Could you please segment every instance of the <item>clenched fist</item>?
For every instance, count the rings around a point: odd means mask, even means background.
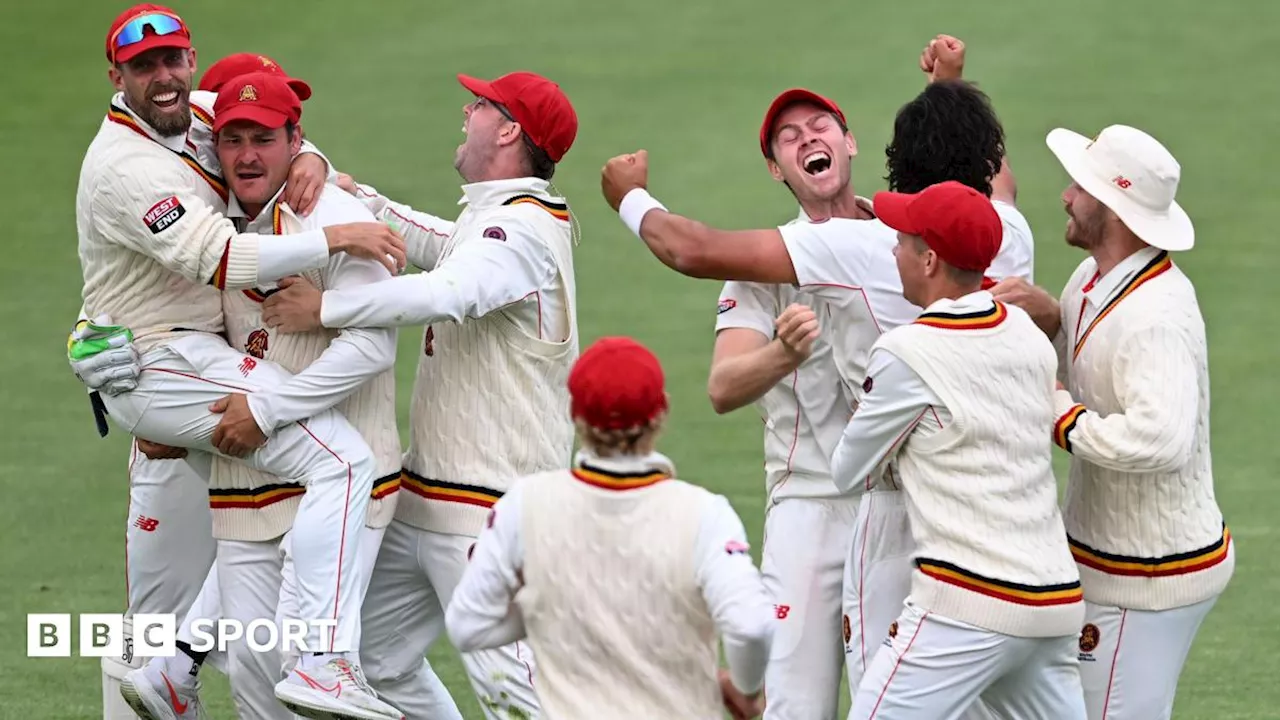
[[[792,304],[785,309],[775,322],[777,337],[786,351],[793,357],[801,360],[807,358],[812,351],[812,347],[819,334],[817,316],[811,308],[798,304]]]
[[[923,49],[920,60],[920,69],[927,74],[930,83],[940,80],[954,80],[962,78],[965,55],[965,46],[963,42],[951,35],[938,35]]]
[[[647,188],[647,151],[639,150],[634,153],[616,156],[608,161],[602,169],[602,192],[607,202],[615,212],[619,209],[622,200],[630,190],[638,188]]]

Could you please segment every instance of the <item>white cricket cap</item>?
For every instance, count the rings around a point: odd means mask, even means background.
[[[1188,250],[1194,246],[1194,228],[1191,219],[1175,200],[1180,178],[1180,165],[1163,145],[1143,131],[1125,125],[1113,125],[1106,128],[1093,140],[1072,131],[1060,128],[1050,131],[1045,142],[1068,174],[1078,185],[1117,215],[1133,233],[1151,246],[1168,251]]]

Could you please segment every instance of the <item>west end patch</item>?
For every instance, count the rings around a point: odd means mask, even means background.
[[[176,196],[172,196],[153,205],[144,215],[143,221],[153,234],[159,234],[185,215],[185,209],[181,204]]]

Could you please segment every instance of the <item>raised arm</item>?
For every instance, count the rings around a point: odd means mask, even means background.
[[[362,202],[378,219],[394,229],[405,238],[407,260],[415,266],[428,271],[434,269],[454,228],[455,222],[413,208],[407,205],[395,202],[379,193],[373,186],[356,183],[350,176],[340,175],[338,184]]]

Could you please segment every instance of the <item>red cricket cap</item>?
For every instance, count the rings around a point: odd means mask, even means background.
[[[578,127],[576,112],[567,97],[556,83],[535,73],[519,71],[488,81],[461,74],[457,75],[459,82],[473,94],[504,106],[536,146],[546,152],[552,161],[558,163],[569,150],[575,140]]]
[[[785,91],[776,97],[770,105],[765,115],[760,132],[760,143],[762,152],[766,158],[770,157],[769,148],[773,132],[773,127],[779,114],[791,105],[802,102],[809,102],[835,114],[843,124],[847,125],[847,121],[842,111],[836,103],[828,98],[806,89],[800,88],[793,88]]]
[[[944,262],[959,269],[985,272],[1000,250],[1003,236],[1003,225],[989,198],[979,192],[954,180],[933,185],[916,194],[878,192],[873,199],[875,213],[882,222],[900,232],[920,237]]]
[[[288,121],[299,122],[302,112],[302,103],[284,75],[265,72],[257,72],[233,78],[222,85],[214,106],[214,131],[218,132],[229,123],[238,120],[246,120],[273,129],[284,126]]]
[[[203,75],[198,86],[199,90],[217,93],[226,82],[238,76],[258,72],[281,75],[295,91],[300,101],[305,101],[311,97],[312,93],[310,86],[304,81],[290,77],[275,61],[267,56],[253,53],[237,53],[220,59],[208,68]]]
[[[116,17],[109,29],[106,38],[106,58],[113,64],[126,62],[141,53],[155,48],[166,47],[189,49],[191,45],[189,28],[176,12],[169,8],[153,4],[140,4],[132,6]],[[144,23],[140,33],[141,39],[117,48],[118,42],[127,39],[135,29],[125,30],[133,21],[152,14],[165,15],[175,21],[176,29],[156,27],[149,23]],[[172,29],[166,33],[162,29]]]
[[[595,428],[610,430],[621,430],[643,425],[656,417],[668,407],[663,370],[656,356],[644,346],[632,339],[624,337],[606,337],[596,342],[582,354],[574,365],[568,380],[572,416]]]

